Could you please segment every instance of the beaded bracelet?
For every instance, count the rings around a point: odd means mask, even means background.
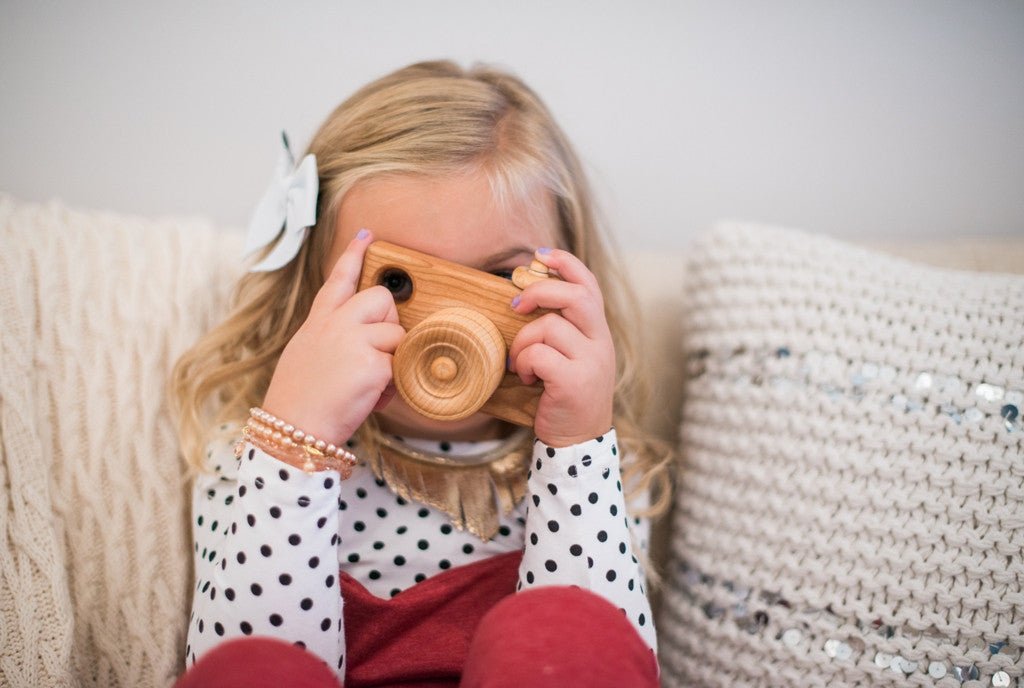
[[[358,462],[358,458],[346,449],[318,439],[259,408],[255,407],[250,410],[250,416],[243,431],[243,438],[273,457],[308,473],[312,473],[324,470],[337,470],[342,480],[350,477],[353,468]]]

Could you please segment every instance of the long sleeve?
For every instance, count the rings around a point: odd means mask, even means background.
[[[536,441],[528,485],[525,550],[520,570],[520,588],[545,585],[576,585],[600,595],[622,609],[651,648],[656,650],[656,635],[639,562],[632,549],[634,538],[640,548],[646,546],[645,522],[633,519],[634,535],[626,511],[620,472],[620,460],[616,436],[613,430],[603,436],[581,444],[556,449]]]
[[[250,635],[272,636],[300,645],[323,659],[340,677],[344,676],[344,634],[338,576],[339,476],[334,470],[308,475],[246,444],[240,459],[235,458],[230,442],[211,445],[207,460],[213,473],[201,475],[196,481],[193,497],[196,584],[188,633],[186,665],[194,664],[199,656],[228,638]]]

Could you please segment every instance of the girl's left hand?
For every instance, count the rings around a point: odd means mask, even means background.
[[[559,249],[538,249],[534,257],[559,274],[560,279],[540,280],[528,286],[512,302],[513,311],[525,315],[539,307],[555,311],[544,315],[523,327],[513,341],[509,352],[510,368],[526,385],[542,379],[544,386],[534,423],[535,434],[544,443],[557,448],[588,441],[607,432],[612,426],[616,360],[614,346],[604,312],[603,298],[595,277],[581,261],[570,253]]]

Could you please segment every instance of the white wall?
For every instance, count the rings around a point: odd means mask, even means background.
[[[358,85],[408,62],[437,57],[495,62],[515,70],[540,92],[580,149],[620,244],[646,249],[678,246],[721,216],[778,222],[853,238],[1024,233],[1024,3],[934,0],[737,2],[458,1],[128,2],[6,2],[0,3],[0,189],[27,199],[59,198],[77,205],[148,214],[206,215],[223,224],[242,226],[271,170],[281,127],[302,147],[327,112]]]

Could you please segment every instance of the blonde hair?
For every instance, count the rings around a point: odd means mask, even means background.
[[[485,169],[496,199],[522,198],[539,182],[556,198],[562,244],[587,264],[601,285],[617,354],[615,425],[624,449],[623,481],[630,495],[654,494],[653,502],[635,515],[658,516],[669,504],[668,451],[663,445],[640,435],[638,427],[644,389],[633,336],[623,319],[623,301],[635,311],[633,297],[625,293],[626,283],[602,242],[585,176],[571,145],[537,95],[515,76],[483,65],[466,70],[449,61],[412,64],[363,87],[334,110],[314,136],[307,151],[316,156],[320,183],[317,221],[295,260],[276,272],[246,274],[238,283],[227,318],[180,357],[173,369],[170,390],[183,452],[192,469],[202,470],[204,449],[213,427],[243,423],[249,408],[261,403],[282,350],[306,318],[315,294],[324,282],[324,262],[333,244],[334,222],[341,199],[360,180],[384,174],[445,175]]]

